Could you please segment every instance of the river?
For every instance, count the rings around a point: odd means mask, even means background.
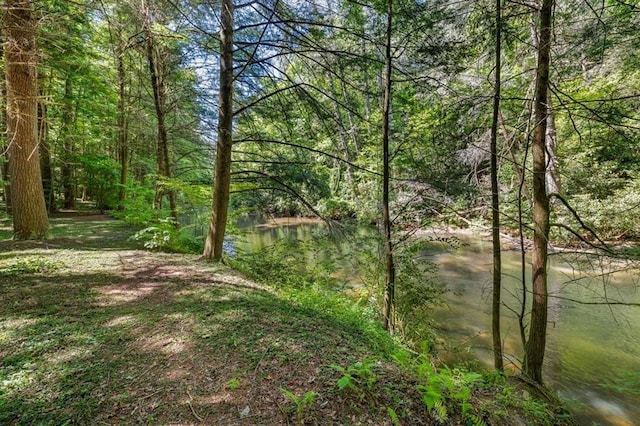
[[[598,277],[602,264],[594,259],[579,261],[567,255],[553,254],[550,261],[549,290],[551,294],[547,346],[544,369],[544,379],[549,386],[557,391],[570,408],[581,425],[601,424],[605,425],[628,426],[640,424],[640,307],[579,304],[567,299],[591,302],[600,301],[605,293],[610,300],[640,303],[637,275],[624,272]],[[453,246],[436,240],[452,235],[442,232],[426,233],[423,238],[433,240],[418,257],[437,266],[437,276],[447,287],[447,307],[436,308],[431,314],[448,346],[440,351],[442,358],[452,363],[474,360],[484,367],[492,368],[490,295],[491,283],[491,245],[487,234],[453,234],[460,243]],[[254,251],[267,247],[280,239],[308,241],[314,237],[314,232],[325,225],[306,221],[286,220],[273,224],[259,224],[251,220],[238,224],[248,231],[236,242],[239,249]],[[505,305],[516,310],[521,289],[519,251],[503,251],[503,298]],[[502,308],[502,330],[507,364],[517,368],[522,353],[516,317],[508,308]],[[344,264],[339,266],[340,274],[357,281],[358,271],[354,271],[353,256],[347,256]],[[335,249],[348,252],[355,249],[346,235]],[[317,259],[318,255],[309,253],[308,260]]]

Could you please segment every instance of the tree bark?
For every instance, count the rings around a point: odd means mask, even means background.
[[[491,155],[491,178],[492,200],[492,232],[493,254],[493,267],[492,320],[492,334],[494,358],[494,366],[499,371],[504,371],[500,323],[501,293],[501,253],[500,230],[500,210],[498,176],[498,157],[497,144],[498,122],[500,111],[501,79],[501,27],[502,23],[501,16],[501,0],[496,0],[495,58],[495,72],[493,110],[490,147]]]
[[[64,196],[64,209],[75,209],[75,204],[76,194],[73,176],[74,150],[75,152],[74,142],[74,138],[71,132],[71,127],[73,120],[73,88],[71,76],[67,76],[65,82],[65,91],[63,101],[62,121],[61,125],[60,134],[63,146],[63,155],[61,171]]]
[[[128,117],[126,107],[126,79],[124,59],[124,49],[122,46],[123,42],[119,38],[118,43],[117,56],[118,84],[119,89],[118,94],[118,116],[117,121],[118,133],[117,148],[118,159],[121,167],[120,174],[120,185],[118,197],[118,210],[123,210],[126,197],[126,187],[128,176],[128,164],[129,160],[128,151]]]
[[[145,16],[144,28],[146,39],[147,58],[154,98],[154,103],[157,120],[157,129],[158,133],[157,138],[157,175],[167,179],[171,179],[171,174],[168,147],[168,137],[165,123],[166,109],[166,90],[164,82],[164,76],[160,73],[154,50],[154,40],[150,22],[150,14],[148,10],[144,10]],[[171,189],[166,191],[169,201],[171,215],[176,225],[178,224],[178,218],[176,196],[176,192]],[[164,191],[161,183],[156,185],[156,207],[160,207]]]
[[[40,96],[37,102],[38,118],[38,141],[42,179],[46,208],[49,213],[55,211],[55,201],[54,197],[52,173],[51,158],[49,139],[49,126],[47,114],[47,106],[42,91],[40,91]]]
[[[534,242],[532,265],[532,286],[533,295],[531,317],[528,340],[526,345],[523,369],[526,376],[538,383],[543,384],[542,370],[546,344],[546,337],[548,306],[547,271],[549,223],[549,200],[546,190],[546,141],[548,110],[548,96],[550,61],[551,32],[553,0],[543,0],[540,17],[536,87],[535,103],[534,107],[536,124],[534,135],[532,151],[533,163],[533,187],[534,201],[533,212]]]
[[[9,167],[12,189],[11,193],[12,199],[14,238],[22,240],[29,239],[41,239],[47,236],[49,225],[43,191],[38,151],[37,110],[37,50],[35,38],[37,22],[33,13],[31,1],[26,0],[6,0],[4,14],[4,29],[6,36],[6,45],[5,50],[6,62],[7,106],[7,131],[9,147]]]
[[[5,210],[7,214],[11,214],[11,201],[9,180],[8,159],[8,144],[6,135],[7,115],[6,95],[7,97],[6,83],[6,79],[0,79],[0,86],[1,95],[0,102],[1,102],[0,109],[0,178],[3,182],[3,199],[5,203]],[[0,58],[4,61],[4,51],[3,44],[4,36],[0,42]]]
[[[232,135],[233,115],[233,45],[234,5],[233,0],[223,0],[221,7],[221,22],[220,41],[221,45],[218,131],[218,137],[216,155],[216,162],[211,219],[203,255],[206,260],[221,261],[223,253],[223,245],[228,212],[231,172]]]
[[[392,335],[395,330],[395,267],[393,255],[392,228],[389,205],[390,191],[390,152],[389,148],[390,138],[390,120],[392,76],[391,36],[393,20],[393,0],[388,0],[387,7],[387,21],[386,36],[384,89],[382,117],[383,121],[383,196],[382,204],[383,212],[382,228],[385,262],[385,288],[383,302],[383,327]]]
[[[562,190],[561,187],[561,181],[558,166],[558,162],[556,154],[557,148],[557,135],[555,123],[555,113],[553,110],[551,96],[548,95],[547,104],[548,111],[547,116],[546,139],[546,153],[548,157],[546,169],[547,172],[546,177],[548,193],[551,194],[556,193],[560,194]]]

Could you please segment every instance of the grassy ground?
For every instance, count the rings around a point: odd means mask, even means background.
[[[388,359],[397,346],[376,324],[361,320],[357,313],[312,294],[287,297],[247,279],[227,267],[202,264],[195,256],[142,252],[128,237],[134,232],[125,224],[102,216],[62,216],[52,220],[52,238],[44,242],[11,242],[9,221],[0,223],[0,424],[201,424],[224,425],[326,424],[436,424],[417,391],[415,378]],[[469,408],[485,403],[486,420],[504,418],[502,424],[533,424],[520,415],[510,416],[485,387],[485,401],[471,398]],[[446,424],[463,424],[461,417],[451,410]],[[341,390],[337,383],[347,375],[349,383]],[[511,400],[521,397],[515,392]]]
[[[341,373],[330,364],[346,366],[381,351],[379,338],[338,319],[278,297],[275,293],[245,279],[227,268],[201,264],[195,257],[137,251],[125,237],[132,232],[123,224],[100,216],[53,219],[53,238],[43,243],[0,241],[0,378],[0,424],[121,424],[125,423],[188,424],[286,424],[304,418],[308,423],[337,424],[390,424],[385,405],[391,405],[418,420],[425,408],[413,401],[408,386],[383,380],[383,371],[390,370],[391,378],[401,374],[389,365],[375,364],[385,391],[375,396],[339,391],[335,384]],[[299,412],[282,388],[301,398],[308,392],[316,392]]]

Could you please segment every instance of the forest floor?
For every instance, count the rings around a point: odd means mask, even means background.
[[[10,222],[0,222],[0,424],[201,424],[224,425],[336,424],[436,424],[417,392],[415,380],[386,355],[397,344],[382,332],[371,332],[371,325],[362,327],[324,309],[282,297],[274,290],[251,281],[226,266],[205,264],[195,256],[142,251],[129,237],[134,231],[128,225],[101,215],[84,216],[64,215],[52,219],[52,238],[42,242],[18,242],[10,240]],[[339,370],[364,361],[364,366],[351,370],[352,385],[340,390],[336,384],[345,374]],[[487,412],[504,410],[491,395],[485,400]],[[517,415],[505,418],[502,424],[534,424]],[[446,424],[463,424],[459,414],[452,413]],[[387,408],[400,416],[395,423]]]

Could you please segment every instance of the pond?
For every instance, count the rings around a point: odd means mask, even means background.
[[[638,278],[628,271],[597,277],[601,264],[595,260],[579,263],[565,255],[551,255],[549,280],[551,292],[547,346],[544,370],[545,380],[569,405],[580,424],[629,425],[639,424],[640,410],[640,307],[581,304],[570,300],[599,301],[605,293],[610,300],[639,303]],[[439,325],[441,335],[447,342],[447,348],[441,349],[441,356],[449,362],[474,361],[487,368],[492,368],[490,295],[491,285],[491,246],[488,234],[456,234],[461,243],[454,246],[436,241],[428,245],[419,258],[437,265],[437,275],[449,290],[446,294],[447,306],[436,309],[431,315]],[[309,241],[323,224],[292,220],[267,225],[248,220],[238,224],[249,232],[236,242],[239,249],[255,251],[268,246],[280,239]],[[505,305],[516,311],[521,292],[520,267],[520,252],[503,250],[503,292]],[[507,364],[516,367],[522,353],[516,316],[507,308],[502,309],[502,329]],[[344,264],[339,266],[342,276],[357,277],[353,260],[346,256]],[[343,251],[353,250],[352,243],[346,235],[336,249]],[[452,235],[441,232],[435,237],[448,237]],[[431,233],[423,237],[436,240]],[[314,257],[310,252],[308,258],[311,262]],[[366,229],[359,232],[372,232]]]

